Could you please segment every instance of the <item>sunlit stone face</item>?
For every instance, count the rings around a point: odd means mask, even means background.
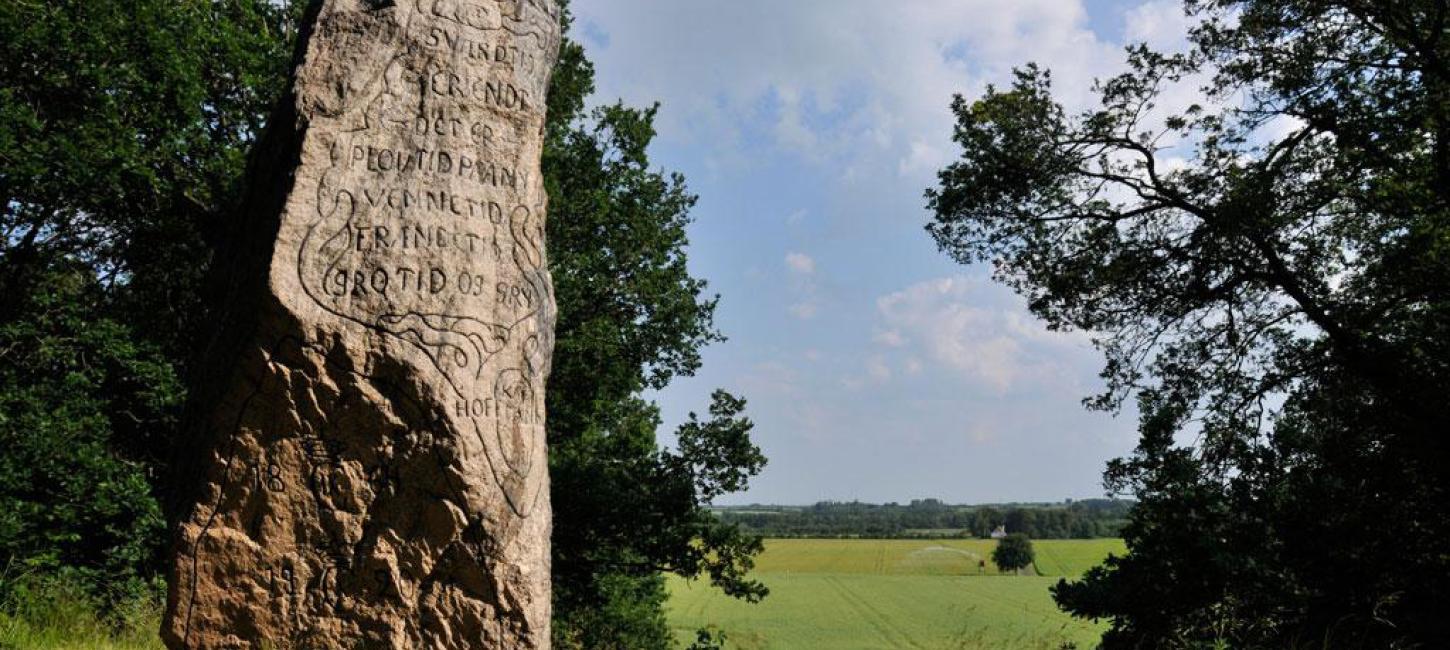
[[[559,10],[551,0],[329,0],[317,16],[293,83],[294,123],[277,125],[254,178],[246,227],[275,229],[263,283],[233,278],[240,304],[257,304],[238,319],[254,319],[233,364],[218,369],[217,399],[201,433],[216,441],[207,450],[197,504],[183,523],[174,567],[166,636],[172,647],[547,647],[549,607],[549,528],[543,399],[553,341],[554,305],[544,246],[545,195],[539,169],[548,75],[559,45]],[[275,195],[273,214],[255,213]]]

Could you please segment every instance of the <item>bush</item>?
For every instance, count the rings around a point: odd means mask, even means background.
[[[0,321],[0,566],[9,579],[0,582],[0,599],[21,583],[16,577],[43,574],[63,576],[69,588],[79,589],[105,607],[145,595],[158,575],[164,543],[164,522],[143,464],[127,456],[125,449],[143,449],[169,432],[182,391],[169,365],[139,344],[126,326],[97,317],[98,282],[82,270],[57,269],[46,272],[32,294],[9,298],[7,319]]]

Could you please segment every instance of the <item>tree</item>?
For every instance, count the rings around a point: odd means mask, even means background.
[[[1108,489],[1138,497],[1124,536],[1130,552],[1054,590],[1059,604],[1076,615],[1111,620],[1104,647],[1181,647],[1217,641],[1243,647],[1444,645],[1450,637],[1450,592],[1439,577],[1450,574],[1450,515],[1446,511],[1450,367],[1450,53],[1444,27],[1450,8],[1444,0],[1380,3],[1340,0],[1193,0],[1186,7],[1199,21],[1186,54],[1162,54],[1141,46],[1129,48],[1130,71],[1098,84],[1099,107],[1071,116],[1052,98],[1050,73],[1031,65],[1019,70],[1011,87],[952,102],[962,159],[945,168],[927,199],[936,216],[928,229],[943,249],[961,262],[994,261],[996,277],[1027,297],[1030,309],[1052,328],[1089,330],[1105,354],[1107,390],[1087,404],[1114,411],[1131,397],[1140,411],[1140,444],[1130,457],[1111,462],[1105,474]],[[1206,78],[1204,103],[1168,107],[1165,88]],[[1166,147],[1187,162],[1169,165]]]
[[[0,563],[35,572],[79,576],[81,586],[107,599],[134,594],[157,576],[165,538],[158,498],[166,489],[164,457],[175,431],[187,348],[204,317],[197,285],[210,255],[203,238],[234,198],[246,149],[286,77],[288,8],[266,0],[217,1],[201,0],[57,0],[0,3],[0,498]]]
[[[96,1],[7,2],[0,9],[0,233],[0,263],[6,268],[4,290],[23,294],[55,259],[87,265],[115,299],[115,306],[177,359],[183,358],[204,314],[197,290],[209,257],[206,241],[237,196],[245,155],[286,79],[292,10],[269,0]]]
[[[1009,530],[1014,530],[1033,537],[1045,537],[1038,529],[1038,512],[1034,509],[1015,508],[1008,511],[1004,519],[1004,526]]]
[[[992,553],[992,560],[1002,572],[1013,572],[1031,565],[1035,559],[1035,554],[1029,537],[1023,533],[1011,533],[999,540]]]
[[[104,604],[148,594],[164,547],[164,520],[152,494],[147,465],[117,454],[114,441],[147,436],[152,429],[170,428],[182,390],[169,362],[156,348],[135,342],[136,335],[124,325],[89,313],[105,296],[87,268],[74,266],[47,269],[37,278],[38,292],[7,297],[13,319],[0,324],[0,495],[0,554],[7,568],[0,578],[0,592],[17,586],[16,575],[65,576],[78,579],[77,589],[105,597]]]
[[[677,432],[677,451],[662,450],[655,437],[661,424],[658,408],[641,397],[645,390],[664,388],[675,376],[692,374],[700,365],[699,349],[723,338],[712,323],[717,298],[704,296],[705,282],[691,276],[686,266],[686,228],[695,197],[687,192],[681,175],[651,171],[647,154],[657,107],[637,109],[618,104],[587,111],[584,102],[593,89],[593,70],[579,43],[566,40],[552,82],[543,169],[550,198],[549,247],[559,309],[554,367],[547,397],[554,523],[555,644],[561,647],[672,647],[674,638],[664,621],[665,591],[661,571],[693,577],[703,574],[728,594],[756,601],[766,593],[764,586],[745,577],[762,545],[759,539],[721,522],[705,507],[720,494],[742,490],[766,461],[748,437],[753,424],[743,416],[745,401],[719,390],[713,394],[708,419],[692,415]]]

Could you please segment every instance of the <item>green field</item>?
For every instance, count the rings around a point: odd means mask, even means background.
[[[1123,541],[1119,539],[1110,540],[1046,540],[1034,541],[1035,559],[1035,567],[1040,575],[1073,577],[1080,575],[1101,562],[1109,553],[1122,555],[1127,551]]]
[[[1035,540],[1040,577],[1000,575],[990,561],[991,540],[827,540],[769,539],[754,575],[772,589],[766,601],[755,606],[720,595],[705,583],[671,579],[670,623],[682,641],[692,639],[697,628],[713,626],[726,632],[731,646],[747,650],[759,648],[1055,648],[1068,641],[1092,648],[1102,627],[1068,617],[1056,609],[1047,590],[1061,576],[1077,576],[1111,552],[1123,552],[1122,540]],[[979,575],[979,559],[987,560],[985,575]]]

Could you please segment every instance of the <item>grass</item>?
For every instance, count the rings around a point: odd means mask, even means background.
[[[986,561],[986,575],[1000,575],[990,556],[997,543],[993,540],[967,539],[767,539],[767,550],[757,561],[756,572],[762,575],[786,573],[836,573],[890,575],[975,576],[980,574],[979,561]],[[1033,544],[1037,559],[1037,571],[1041,576],[1076,577],[1111,553],[1122,554],[1126,549],[1119,539],[1095,539],[1091,540],[1035,540]]]
[[[1123,553],[1122,540],[1035,540],[1039,576],[1001,576],[989,558],[995,542],[988,540],[769,539],[754,575],[771,588],[772,594],[761,604],[753,605],[726,597],[706,584],[670,577],[669,621],[684,646],[694,639],[695,630],[712,626],[726,633],[730,647],[742,650],[773,648],[1015,648],[1055,650],[1070,641],[1083,649],[1094,646],[1102,627],[1070,618],[1056,609],[1047,590],[1061,576],[1077,576],[1112,552]],[[159,604],[140,603],[102,622],[87,599],[60,586],[42,586],[14,591],[0,606],[0,650],[159,650]]]
[[[154,600],[140,599],[107,617],[98,617],[98,610],[82,591],[59,584],[38,583],[19,589],[11,589],[0,607],[0,650],[165,650],[158,636],[160,625],[160,604]]]
[[[1071,577],[1080,575],[1101,562],[1109,553],[1121,556],[1126,554],[1126,547],[1121,539],[1095,540],[1039,540],[1033,542],[1036,568],[1040,575],[1063,576]]]
[[[1055,608],[1047,588],[1061,576],[1077,576],[1111,552],[1122,552],[1121,540],[1035,540],[1042,577],[1001,576],[989,559],[995,542],[988,540],[841,540],[769,539],[754,575],[772,589],[770,597],[757,606],[725,597],[704,583],[670,578],[669,622],[682,642],[693,638],[695,629],[712,626],[725,632],[731,647],[747,650],[770,648],[1060,648],[1065,642],[1092,648],[1103,628],[1067,616]],[[985,575],[979,574],[978,559],[986,559]]]

